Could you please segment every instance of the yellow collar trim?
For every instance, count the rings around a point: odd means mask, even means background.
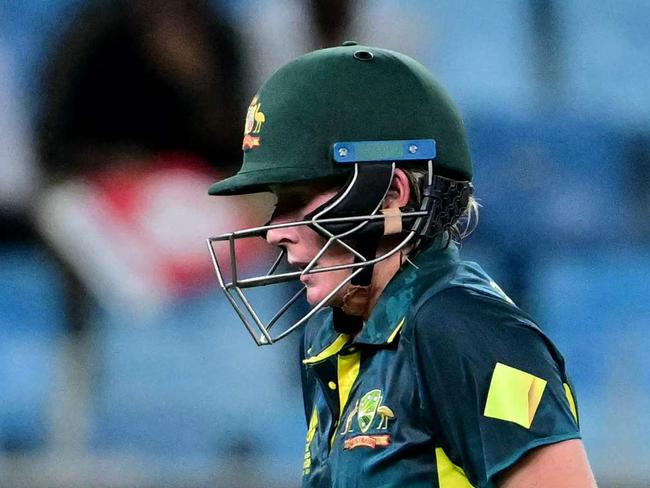
[[[398,324],[389,337],[386,342],[388,344],[392,343],[401,330],[405,322],[405,316]]]
[[[348,342],[351,337],[347,334],[339,334],[339,336],[328,346],[324,349],[318,354],[310,357],[303,360],[303,364],[313,364],[319,362],[332,356],[338,353]]]

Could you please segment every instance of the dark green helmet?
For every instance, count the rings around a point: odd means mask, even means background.
[[[351,167],[335,162],[332,156],[334,144],[344,141],[388,141],[435,140],[434,172],[458,180],[472,180],[472,166],[463,123],[456,108],[441,86],[421,64],[403,54],[383,49],[346,43],[344,46],[319,50],[300,57],[277,71],[262,87],[249,106],[243,144],[244,156],[242,168],[236,175],[214,184],[208,192],[213,195],[230,195],[267,191],[269,185],[311,181],[350,173]]]

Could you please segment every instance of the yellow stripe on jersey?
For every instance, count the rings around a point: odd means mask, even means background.
[[[347,355],[339,355],[337,363],[338,388],[339,398],[339,420],[343,414],[353,384],[359,374],[360,366],[360,352]]]
[[[442,448],[436,448],[436,464],[439,484],[439,488],[473,488],[473,487],[468,480],[462,468],[454,464],[448,457]]]
[[[313,406],[312,414],[310,420],[306,437],[305,450],[304,457],[303,470],[303,474],[305,475],[310,473],[311,463],[311,443],[315,435],[319,422],[318,418],[318,414],[316,405]]]
[[[316,430],[318,426],[318,414],[317,410],[316,405],[314,405],[311,416],[306,437],[306,443],[309,444],[311,443],[315,434]]]
[[[488,393],[484,414],[487,417],[513,422],[525,428],[530,428],[547,384],[547,381],[528,373],[501,363],[497,363],[494,369]]]
[[[386,342],[388,344],[392,343],[397,335],[398,335],[403,326],[405,322],[405,317],[401,319],[401,320],[390,335]]]
[[[577,410],[574,398],[570,388],[568,384],[567,383],[563,383],[565,394],[569,403],[570,410],[577,423],[578,419]]]
[[[338,394],[339,394],[339,413],[338,417],[335,421],[336,427],[333,432],[332,436],[330,440],[330,445],[333,445],[338,429],[338,425],[341,419],[349,398],[349,395],[355,380],[359,374],[360,366],[360,352],[346,355],[338,355],[337,360]]]

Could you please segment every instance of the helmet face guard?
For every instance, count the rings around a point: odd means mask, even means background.
[[[352,175],[341,191],[330,200],[298,221],[266,225],[232,232],[208,238],[207,243],[219,284],[233,308],[258,346],[273,344],[297,329],[327,305],[349,283],[359,278],[360,274],[369,270],[371,277],[373,265],[408,247],[417,246],[422,239],[431,238],[445,231],[451,221],[455,221],[467,204],[471,190],[470,182],[458,182],[433,174],[433,159],[428,159],[422,202],[419,209],[405,208],[393,211],[382,208],[395,172],[395,161],[354,162]],[[237,240],[258,237],[264,238],[269,230],[306,225],[324,238],[326,243],[302,271],[278,271],[286,258],[286,251],[282,248],[274,262],[263,275],[247,278],[240,277],[236,246]],[[276,327],[306,292],[305,285],[289,298],[269,320],[265,321],[258,315],[252,302],[246,295],[249,289],[300,280],[302,276],[349,269],[351,273],[343,279],[318,303],[299,319]],[[318,265],[319,259],[334,246],[341,246],[355,258],[353,263],[325,267]],[[375,254],[376,244],[383,235],[402,235],[401,239],[390,249],[379,255]],[[221,243],[229,245],[229,264],[220,263],[215,247]],[[450,207],[445,201],[451,188],[459,188],[460,192],[452,193],[455,206],[450,219]],[[365,243],[370,240],[376,241],[369,256]],[[435,157],[435,142],[430,140],[432,150],[427,154]],[[229,271],[230,279],[226,278],[225,270]],[[443,222],[435,215],[442,214]],[[333,151],[341,150],[336,144]]]
[[[351,178],[339,194],[300,221],[267,225],[246,229],[208,238],[207,243],[220,287],[257,345],[269,345],[285,337],[305,323],[332,300],[345,286],[366,269],[400,251],[413,242],[418,233],[417,230],[426,219],[428,213],[424,207],[417,211],[394,212],[382,211],[382,205],[391,183],[395,168],[394,163],[361,167],[356,163]],[[286,253],[283,248],[265,274],[250,278],[240,278],[237,259],[236,242],[240,239],[258,237],[264,238],[268,230],[307,225],[325,239],[325,244],[302,271],[277,272],[286,257]],[[299,280],[305,275],[336,271],[346,269],[352,272],[300,319],[280,327],[275,327],[307,290],[304,286],[284,303],[270,320],[264,322],[245,293],[247,289]],[[376,257],[366,256],[350,242],[397,233],[405,235],[393,248]],[[318,266],[318,262],[327,251],[336,245],[341,246],[353,256],[355,262],[328,267]],[[367,183],[373,180],[375,197],[380,191],[379,197],[374,199],[370,211],[363,212],[363,206],[358,205],[360,198],[369,201]],[[226,268],[219,260],[215,247],[219,243],[227,243],[229,247],[229,264]],[[403,221],[413,221],[410,231],[403,231]],[[230,279],[225,278],[225,269],[230,271]],[[431,178],[431,160],[429,168]]]

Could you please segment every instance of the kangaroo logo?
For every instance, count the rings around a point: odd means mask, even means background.
[[[256,94],[248,108],[245,124],[244,137],[242,147],[244,151],[260,146],[260,139],[259,134],[266,119],[265,115],[261,110],[261,104],[258,100],[258,96]]]

